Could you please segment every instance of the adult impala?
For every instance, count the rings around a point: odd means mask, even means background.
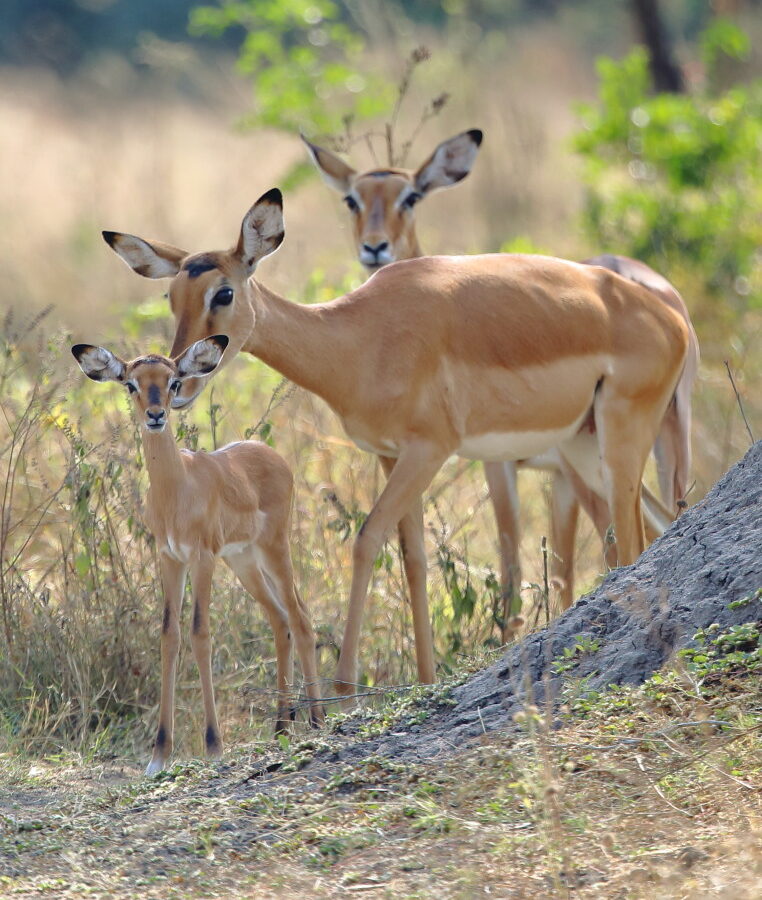
[[[326,184],[341,195],[350,212],[356,257],[370,273],[391,262],[423,256],[415,226],[414,207],[433,191],[455,185],[469,174],[483,139],[482,131],[473,128],[442,142],[418,169],[380,168],[358,172],[335,154],[303,139],[313,161]],[[698,344],[684,301],[668,281],[640,262],[619,256],[602,255],[584,262],[609,269],[646,286],[683,316],[689,328],[689,355],[675,395],[666,412],[654,447],[664,509],[648,491],[645,495],[647,525],[654,536],[679,512],[678,503],[687,491],[690,466],[691,391],[698,363]],[[585,486],[561,455],[553,452],[521,461],[522,467],[553,471],[551,522],[554,579],[559,585],[562,604],[566,609],[574,600],[574,545],[579,506],[581,502],[604,540],[611,518],[604,498]],[[504,600],[503,637],[509,637],[507,607],[518,594],[521,582],[519,551],[519,504],[516,486],[516,464],[512,461],[484,462],[485,471],[499,534],[501,565],[501,587]],[[409,572],[411,585],[425,585],[425,572]]]
[[[258,441],[237,441],[212,453],[180,451],[168,424],[170,405],[186,380],[213,372],[228,344],[227,336],[217,335],[196,342],[174,359],[149,354],[126,363],[106,348],[78,343],[71,350],[84,373],[97,382],[117,382],[130,391],[139,421],[150,485],[146,506],[146,519],[158,547],[165,606],[161,638],[162,679],[158,730],[147,775],[161,771],[172,752],[173,740],[175,671],[179,645],[179,615],[189,569],[193,591],[192,644],[201,682],[205,717],[205,744],[207,755],[217,758],[223,751],[213,692],[209,616],[213,569],[219,556],[228,564],[246,590],[261,603],[273,628],[277,662],[278,706],[275,733],[286,731],[291,714],[288,690],[293,674],[291,635],[293,631],[306,685],[313,725],[320,724],[323,716],[318,685],[314,633],[306,610],[294,588],[289,543],[293,480],[288,464],[272,449]]]
[[[454,454],[473,459],[524,458],[556,447],[569,462],[600,460],[600,466],[580,465],[579,472],[589,486],[609,500],[620,565],[633,562],[645,545],[641,505],[641,479],[645,462],[684,365],[688,343],[686,322],[648,290],[607,270],[544,257],[502,255],[415,258],[382,268],[360,288],[329,303],[305,307],[285,300],[251,277],[259,261],[278,247],[284,236],[281,194],[276,188],[262,196],[244,217],[236,244],[230,250],[189,254],[184,250],[125,234],[104,232],[105,241],[137,272],[149,278],[171,277],[169,297],[176,324],[173,355],[208,335],[224,331],[231,339],[222,366],[239,350],[248,351],[331,406],[356,444],[379,455],[388,480],[355,540],[349,609],[336,677],[338,689],[349,694],[354,688],[360,627],[373,562],[388,531],[400,522],[405,539],[404,553],[424,561],[421,495],[444,462]],[[411,590],[419,679],[434,681],[433,649],[426,592]],[[200,391],[206,378],[185,380],[172,404],[186,406]]]

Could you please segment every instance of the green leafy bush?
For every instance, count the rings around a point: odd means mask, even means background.
[[[243,123],[247,126],[264,125],[289,131],[336,132],[347,120],[372,118],[386,111],[391,101],[391,91],[362,68],[362,61],[366,46],[362,34],[341,18],[341,7],[329,0],[221,0],[219,6],[202,6],[192,11],[190,25],[192,34],[220,35],[230,29],[241,28],[245,32],[238,59],[238,68],[254,82],[256,110]]]
[[[646,51],[639,47],[620,62],[605,58],[598,62],[600,85],[598,104],[581,108],[584,128],[575,138],[575,148],[583,159],[586,196],[584,223],[589,234],[601,249],[632,255],[677,278],[684,272],[711,297],[720,299],[738,313],[762,306],[762,276],[759,265],[762,225],[759,211],[762,201],[762,81],[717,90],[712,70],[721,58],[744,55],[749,45],[742,32],[721,19],[705,35],[702,42],[704,59],[709,68],[703,89],[691,94],[651,94]]]

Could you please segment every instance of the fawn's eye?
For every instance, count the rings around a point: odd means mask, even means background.
[[[359,209],[359,205],[355,199],[352,195],[348,195],[344,197],[344,201],[349,209],[353,212],[357,212]]]
[[[181,381],[176,379],[171,382],[169,386],[169,391],[175,393],[180,390],[181,386]]]
[[[232,302],[234,294],[233,289],[228,286],[223,286],[215,293],[212,299],[211,306],[213,308],[217,306],[224,306],[228,305]]]
[[[134,394],[137,392],[137,388],[135,384],[131,382],[126,382],[126,386],[130,393],[130,394]]]
[[[423,195],[417,192],[410,192],[405,198],[401,205],[404,208],[410,209],[421,199]]]

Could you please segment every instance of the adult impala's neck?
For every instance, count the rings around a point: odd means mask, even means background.
[[[255,313],[255,326],[241,349],[260,359],[298,385],[322,397],[340,414],[342,406],[342,384],[357,357],[357,348],[351,349],[351,337],[346,330],[347,320],[342,317],[342,299],[326,304],[305,306],[287,300],[253,280],[250,284],[250,297]]]

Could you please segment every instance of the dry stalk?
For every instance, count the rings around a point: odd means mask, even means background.
[[[748,421],[743,405],[742,400],[736,385],[728,360],[724,360],[724,364],[726,368],[730,381],[734,391],[739,409],[752,445],[756,442]]]

